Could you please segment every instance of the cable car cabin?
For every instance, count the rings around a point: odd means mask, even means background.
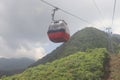
[[[57,43],[61,42],[65,42],[69,40],[70,36],[69,34],[69,30],[67,26],[67,23],[63,20],[57,20],[59,21],[55,21],[50,24],[48,32],[48,36],[51,41]]]

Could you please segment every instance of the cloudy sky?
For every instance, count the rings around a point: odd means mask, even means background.
[[[50,42],[47,36],[47,33],[48,27],[51,21],[51,16],[52,10],[53,8],[43,3],[39,0],[0,0],[0,57],[15,58],[24,57],[28,57],[34,59],[38,59],[44,56],[49,53],[58,46],[62,44],[57,44]],[[104,30],[105,30],[105,27],[112,27],[113,34],[114,33],[119,33],[120,31],[120,14],[120,0],[117,0],[115,16],[114,20],[114,24],[115,25],[111,26],[112,19],[113,7],[114,0],[95,0],[97,5],[99,8],[101,12],[101,15],[98,10],[95,6],[93,2],[93,0],[46,0],[46,1],[51,3],[67,11],[88,21],[92,24],[88,24],[79,20],[79,19],[73,17],[61,11],[57,11],[56,14],[56,19],[64,19],[68,24],[71,34],[71,35],[77,31],[81,29],[86,27],[93,26],[99,29]],[[90,25],[93,24],[95,25]]]

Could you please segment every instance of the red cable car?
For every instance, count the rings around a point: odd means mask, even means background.
[[[54,10],[53,8],[52,18],[52,22],[49,26],[48,32],[47,33],[49,38],[52,42],[59,43],[60,42],[64,42],[68,41],[70,37],[69,32],[69,28],[68,30],[67,23],[63,20],[54,20],[55,12],[60,8],[55,8]]]
[[[48,31],[48,36],[51,41],[57,43],[61,42],[65,42],[69,40],[70,36],[69,34],[69,30],[67,26],[67,23],[63,20],[59,20],[57,21],[53,21],[50,25]]]

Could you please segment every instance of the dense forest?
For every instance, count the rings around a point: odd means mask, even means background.
[[[34,67],[28,69],[23,72],[23,73],[9,77],[3,77],[2,80],[102,80],[102,79],[104,76],[105,72],[104,68],[105,64],[105,62],[108,56],[107,56],[108,54],[106,50],[106,49],[101,48],[99,49],[95,49],[91,50],[93,49],[88,50],[85,52],[78,52],[74,54],[67,57],[63,58],[59,60],[56,60],[51,63],[49,63],[49,62],[43,65],[41,65]]]

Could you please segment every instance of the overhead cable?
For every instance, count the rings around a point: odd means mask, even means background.
[[[99,14],[102,18],[104,20],[103,14],[102,13],[95,0],[92,0],[94,5],[95,5],[96,9],[98,10]],[[102,20],[101,23],[103,24]]]
[[[116,0],[114,0],[114,5],[113,10],[112,21],[112,25],[110,26],[113,26],[114,22],[115,13],[116,7]]]
[[[91,24],[90,22],[82,18],[71,13],[63,9],[53,5],[53,4],[50,3],[44,0],[39,0],[46,4],[54,8],[56,8],[67,14],[68,14],[84,22],[88,24]],[[92,24],[92,25],[93,25],[94,24]]]
[[[103,15],[102,13],[95,0],[92,0],[95,6],[99,13],[102,17],[104,20]]]

